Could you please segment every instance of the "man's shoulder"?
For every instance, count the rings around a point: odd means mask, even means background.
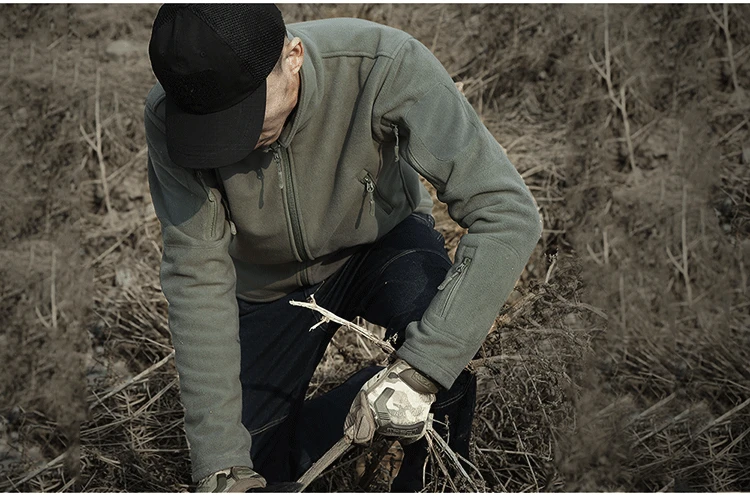
[[[159,82],[156,82],[147,95],[145,102],[145,116],[151,119],[154,124],[161,130],[164,131],[165,109],[165,92],[162,86]]]
[[[374,58],[382,56],[389,57],[394,57],[402,45],[413,37],[407,33],[395,28],[362,19],[348,18],[332,18],[296,23],[288,25],[289,32],[305,40],[305,38],[315,44],[316,51],[321,58],[326,58],[344,56],[356,56]]]

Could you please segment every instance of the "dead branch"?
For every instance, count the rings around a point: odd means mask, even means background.
[[[448,444],[433,428],[429,428],[426,433],[436,445],[437,444],[441,451],[450,459],[461,474],[471,487],[473,492],[479,492],[478,488],[471,477],[467,473],[460,461],[457,454],[452,450]],[[472,465],[477,472],[478,472],[477,468]]]
[[[87,267],[93,267],[111,253],[133,234],[140,225],[137,225],[131,229],[124,235],[119,238],[116,242],[96,258],[87,265]]]
[[[89,136],[82,124],[78,126],[84,139],[89,146],[96,154],[99,166],[101,179],[100,180],[102,187],[108,216],[113,210],[111,204],[107,179],[105,162],[103,157],[102,146],[102,129],[103,125],[101,120],[100,111],[100,71],[98,68],[96,72],[95,97],[95,129],[94,140]]]
[[[611,74],[611,56],[609,42],[609,26],[608,5],[604,3],[605,30],[604,35],[604,48],[605,52],[604,69],[600,66],[600,62],[597,62],[591,52],[589,52],[589,58],[594,68],[604,80],[607,84],[608,94],[610,99],[616,108],[621,114],[625,131],[625,138],[628,149],[629,159],[631,166],[631,171],[635,172],[639,170],[636,164],[634,156],[634,149],[627,110],[626,93],[626,84],[621,85],[618,92],[619,98],[615,95]]]
[[[723,6],[723,19],[719,18],[710,5],[707,5],[708,12],[712,18],[722,30],[725,37],[727,48],[727,56],[730,66],[733,85],[735,92],[739,91],[741,88],[738,81],[735,57],[733,53],[733,48],[729,26],[729,19],[728,14],[729,6],[725,3]]]
[[[702,434],[716,426],[723,424],[727,419],[740,411],[749,405],[750,405],[750,399],[747,399],[737,406],[731,409],[721,416],[713,420],[703,427],[695,434],[693,438],[696,439],[702,435]]]
[[[165,357],[159,361],[137,375],[126,380],[113,388],[102,396],[100,397],[96,397],[96,401],[90,405],[89,409],[93,409],[97,404],[101,403],[108,398],[118,393],[133,384],[141,380],[168,362],[174,355],[174,350]]]
[[[51,312],[52,328],[56,330],[57,328],[57,316],[56,293],[56,251],[54,248],[52,252],[51,271],[50,293],[51,305]]]
[[[324,316],[320,321],[310,328],[310,332],[321,325],[331,321],[339,324],[356,332],[363,337],[372,342],[388,354],[396,352],[392,345],[374,335],[367,329],[342,318],[336,315],[332,312],[318,305],[315,301],[314,296],[310,295],[309,302],[295,301],[290,301],[290,305],[307,308],[320,313]]]
[[[682,265],[683,269],[682,271],[685,281],[689,306],[692,306],[693,300],[689,274],[688,250],[686,218],[687,202],[687,185],[683,185],[682,198],[681,223],[682,258]]]
[[[432,435],[426,435],[425,438],[427,442],[429,451],[432,453],[436,463],[441,471],[445,477],[446,481],[450,484],[454,492],[458,492],[458,489],[454,483],[452,478],[440,454],[440,452],[435,445],[435,442]],[[445,491],[444,489],[439,491]]]
[[[46,471],[55,467],[61,464],[61,463],[67,455],[68,452],[66,451],[47,463],[31,471],[18,481],[11,482],[14,486],[18,486],[23,484]]]

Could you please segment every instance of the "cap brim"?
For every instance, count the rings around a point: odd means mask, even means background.
[[[223,167],[237,162],[248,156],[253,151],[262,131],[265,112],[266,96],[266,85],[265,80],[260,87],[240,102],[231,107],[221,111],[203,115],[188,113],[179,108],[169,96],[166,97],[166,135],[168,152],[172,161],[181,166],[198,169]]]

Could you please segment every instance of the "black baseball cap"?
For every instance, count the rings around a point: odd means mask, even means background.
[[[232,164],[244,158],[253,151],[261,133],[265,114],[266,92],[266,79],[275,66],[282,52],[286,30],[281,13],[276,6],[268,4],[165,4],[159,9],[153,25],[149,51],[153,72],[166,92],[166,136],[169,155],[176,164],[190,168],[216,168]]]

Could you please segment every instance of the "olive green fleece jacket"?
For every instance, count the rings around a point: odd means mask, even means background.
[[[453,219],[469,230],[459,243],[455,262],[422,319],[409,324],[399,356],[447,388],[476,353],[540,237],[541,225],[536,205],[523,180],[437,59],[418,41],[402,31],[358,19],[331,19],[288,25],[289,34],[300,37],[305,48],[299,104],[278,141],[267,150],[257,150],[241,162],[220,169],[197,171],[179,167],[169,159],[165,140],[164,91],[158,83],[148,95],[145,112],[151,194],[163,234],[162,287],[169,304],[169,324],[173,341],[195,480],[232,465],[250,466],[250,436],[241,423],[240,356],[237,297],[252,301],[272,301],[302,285],[319,283],[342,266],[357,246],[376,241],[414,211],[430,212],[431,200],[418,178],[420,174],[434,185]]]

